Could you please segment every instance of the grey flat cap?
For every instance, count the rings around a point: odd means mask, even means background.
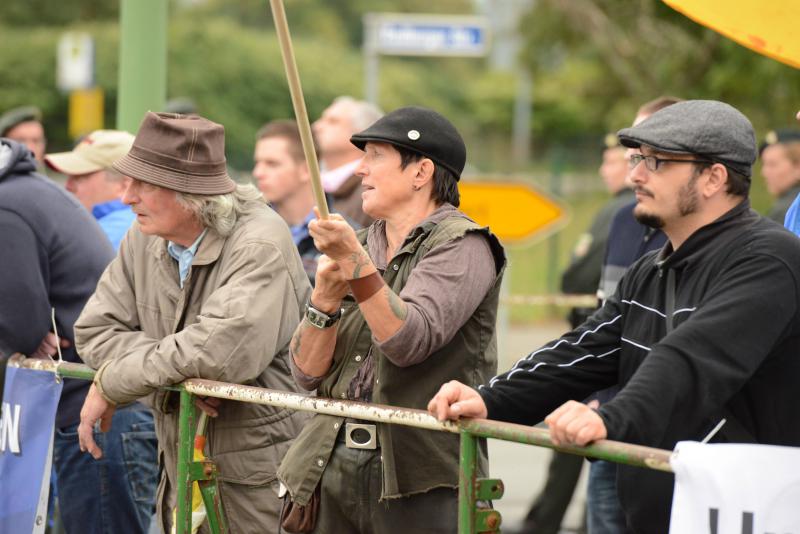
[[[23,122],[34,121],[40,122],[42,117],[40,110],[33,106],[23,106],[7,110],[0,118],[0,137],[4,136],[14,127]]]
[[[706,100],[691,100],[677,103],[660,110],[636,126],[620,130],[618,134],[621,144],[630,148],[637,148],[643,145],[648,145],[661,152],[699,155],[724,165],[750,178],[757,153],[755,136],[752,124],[743,114],[733,107],[722,102]]]

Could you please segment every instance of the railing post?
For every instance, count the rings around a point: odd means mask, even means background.
[[[463,429],[460,433],[460,460],[459,483],[459,505],[458,534],[475,534],[476,486],[478,438]]]
[[[178,447],[177,482],[177,509],[175,521],[177,534],[192,534],[192,480],[190,474],[190,464],[193,460],[194,431],[196,424],[196,410],[194,404],[194,396],[183,388],[180,388],[180,399]]]

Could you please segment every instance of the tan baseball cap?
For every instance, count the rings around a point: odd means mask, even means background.
[[[120,159],[128,153],[135,139],[134,135],[124,131],[110,130],[97,130],[87,135],[72,151],[45,155],[44,159],[48,166],[59,172],[69,175],[79,175],[91,173],[110,168],[114,162]]]

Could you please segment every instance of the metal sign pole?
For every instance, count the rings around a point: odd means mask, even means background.
[[[282,0],[269,0],[277,32],[295,114],[306,160],[311,176],[311,181],[316,203],[322,219],[328,219],[329,212],[321,182],[319,167],[307,112],[304,100],[287,21]]]
[[[364,70],[364,94],[366,101],[378,106],[379,61],[379,54],[377,48],[377,39],[375,18],[373,14],[368,13],[363,16],[363,23],[365,31],[365,38],[363,46],[364,62],[365,69]]]

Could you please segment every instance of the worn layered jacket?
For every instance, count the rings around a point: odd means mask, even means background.
[[[622,387],[619,395],[599,408],[610,439],[671,450],[679,440],[701,440],[724,418],[726,422],[711,442],[744,442],[800,446],[800,411],[796,409],[800,369],[800,241],[783,228],[752,211],[746,200],[712,223],[699,229],[674,252],[668,242],[661,251],[650,253],[634,264],[618,285],[616,294],[578,329],[533,352],[480,390],[490,418],[526,424],[536,423],[568,399],[580,400],[593,392],[619,383]],[[668,530],[673,481],[671,474],[621,465],[618,472],[618,493],[630,526],[638,534],[662,534]]]
[[[285,223],[266,206],[238,220],[232,234],[225,239],[210,228],[199,247],[182,289],[179,283],[178,263],[167,253],[167,243],[163,238],[143,235],[135,224],[121,244],[119,254],[105,272],[76,325],[76,344],[86,363],[99,370],[96,380],[107,398],[121,404],[148,395],[154,410],[159,446],[159,460],[164,470],[157,500],[162,527],[175,501],[178,419],[175,395],[158,388],[196,377],[295,392],[288,362],[288,343],[300,319],[311,288]],[[300,413],[251,403],[223,401],[217,417],[210,420],[207,432],[207,453],[219,467],[223,503],[227,508],[237,504],[252,514],[227,514],[232,532],[255,532],[266,527],[259,513],[268,495],[254,490],[273,491],[277,466],[294,437],[299,433],[304,418]],[[252,502],[233,503],[244,495],[250,495]]]

